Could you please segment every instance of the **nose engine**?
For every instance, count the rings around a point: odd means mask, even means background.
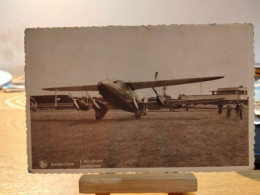
[[[109,92],[109,85],[110,84],[106,83],[106,81],[102,81],[97,84],[98,88],[99,91],[102,96]]]

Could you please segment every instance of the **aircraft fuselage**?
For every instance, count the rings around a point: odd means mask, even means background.
[[[124,82],[120,80],[118,80],[113,82],[109,81],[102,81],[98,83],[98,89],[103,98],[110,104],[115,107],[122,110],[130,112],[134,112],[136,111],[138,106],[135,105],[141,102],[136,93]]]

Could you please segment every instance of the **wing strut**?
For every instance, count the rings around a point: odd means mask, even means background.
[[[55,91],[55,107],[57,107],[57,88]]]

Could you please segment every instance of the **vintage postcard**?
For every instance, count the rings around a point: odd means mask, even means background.
[[[253,26],[249,24],[212,24],[210,25],[170,25],[148,26],[123,26],[26,29],[25,33],[27,121],[27,130],[28,167],[30,172],[45,173],[69,172],[121,172],[132,171],[136,172],[181,171],[199,171],[244,170],[253,168],[254,120],[254,77]]]

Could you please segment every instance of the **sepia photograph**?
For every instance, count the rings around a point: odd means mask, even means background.
[[[25,29],[26,101],[28,167],[31,172],[100,172],[156,170],[171,171],[178,170],[201,171],[209,169],[214,170],[231,170],[252,168],[253,160],[253,122],[254,118],[253,81],[254,51],[253,25],[249,24],[211,24],[207,25],[169,25],[147,26],[122,26]]]

